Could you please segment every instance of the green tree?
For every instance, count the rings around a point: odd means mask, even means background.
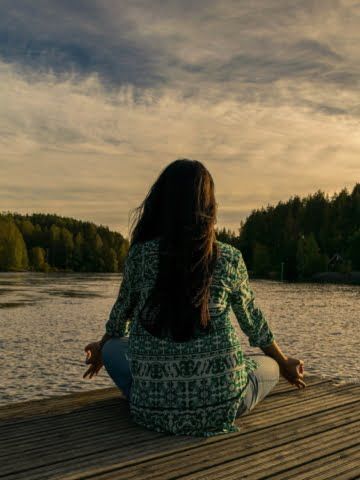
[[[72,262],[72,256],[74,248],[74,243],[72,234],[66,227],[62,227],[60,231],[59,246],[58,257],[59,255],[59,266],[62,268],[68,269]]]
[[[14,222],[22,236],[32,260],[34,254],[34,261],[38,269],[41,262],[40,252],[31,250],[36,247],[43,249],[46,263],[50,269],[71,269],[77,271],[114,271],[119,259],[118,253],[125,240],[120,233],[110,231],[108,227],[98,226],[90,222],[83,222],[72,218],[62,217],[57,215],[36,213],[29,215],[24,215],[9,212],[0,214],[0,220]],[[7,240],[10,232],[4,233],[6,228],[2,228],[3,236]],[[1,248],[4,252],[4,239]]]
[[[50,261],[52,266],[56,267],[60,267],[62,259],[61,244],[61,228],[54,224],[52,224],[50,228],[49,235],[50,233]]]
[[[109,272],[117,272],[118,270],[118,262],[116,254],[114,249],[112,248],[108,248],[105,244],[103,247],[103,251],[102,256],[104,264],[104,271]]]
[[[49,271],[49,266],[46,262],[46,253],[44,249],[40,247],[33,247],[31,251],[31,263],[35,271],[42,271],[44,272]]]
[[[217,230],[216,231],[216,237],[219,241],[230,244],[236,246],[237,238],[235,232],[231,230],[224,227],[224,228]]]
[[[129,249],[129,241],[126,239],[124,239],[119,248],[117,257],[118,263],[118,269],[119,271],[123,271],[125,259]]]
[[[303,236],[299,239],[297,249],[297,264],[299,279],[310,278],[313,274],[326,270],[327,260],[326,256],[321,254],[317,243],[314,234],[310,233],[309,235]]]
[[[23,237],[28,249],[32,247],[33,239],[35,228],[33,224],[30,220],[26,218],[27,219],[21,220],[18,224],[18,226],[23,236]]]
[[[25,242],[21,233],[14,221],[10,218],[0,218],[0,270],[7,271],[26,270],[28,267],[28,256]]]
[[[78,232],[75,236],[74,243],[74,247],[73,254],[72,263],[74,270],[79,271],[83,270],[83,252],[84,240],[83,236],[81,232]]]
[[[269,250],[267,246],[260,243],[256,242],[254,246],[253,257],[253,270],[256,275],[264,276],[268,275],[271,268],[271,262]]]
[[[351,262],[352,268],[354,270],[360,270],[360,229],[359,229],[350,237],[349,242],[349,244],[348,255]]]

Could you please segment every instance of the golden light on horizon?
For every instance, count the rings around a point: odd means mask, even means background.
[[[0,31],[9,38],[0,51],[1,103],[0,117],[1,209],[20,212],[50,212],[105,224],[127,235],[129,211],[138,205],[163,167],[176,158],[187,157],[203,161],[214,177],[219,208],[218,225],[237,229],[241,220],[253,209],[297,195],[305,195],[320,189],[329,193],[352,187],[359,178],[360,136],[359,131],[359,6],[353,2],[301,3],[259,1],[256,9],[244,2],[220,1],[199,2],[190,7],[179,1],[166,4],[121,2],[75,11],[71,5],[60,6],[54,2],[52,11],[35,7],[38,15],[32,15],[15,0],[0,21]]]

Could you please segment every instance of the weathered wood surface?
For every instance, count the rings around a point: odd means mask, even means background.
[[[241,432],[205,438],[166,435],[149,431],[134,424],[129,417],[128,405],[115,388],[73,394],[45,400],[25,402],[0,407],[0,479],[25,479],[29,480],[52,479],[74,480],[85,479],[167,480],[172,479],[198,480],[279,479],[360,479],[360,384],[339,385],[332,381],[308,376],[307,381],[308,387],[300,391],[282,381],[267,398],[249,414],[236,422],[243,427]]]

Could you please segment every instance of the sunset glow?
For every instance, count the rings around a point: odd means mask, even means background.
[[[320,189],[331,194],[359,182],[360,162],[360,71],[360,3],[348,0],[320,2],[306,1],[259,0],[252,2],[225,0],[191,2],[187,0],[159,1],[61,1],[41,0],[31,4],[22,0],[4,0],[0,19],[0,166],[0,209],[22,213],[47,212],[101,223],[128,235],[128,213],[141,202],[158,173],[172,160],[185,157],[202,161],[213,174],[219,208],[218,225],[236,229],[251,210],[296,195],[305,195]]]

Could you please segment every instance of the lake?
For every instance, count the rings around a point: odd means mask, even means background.
[[[113,386],[104,369],[96,378],[84,380],[82,376],[86,368],[84,346],[91,341],[100,339],[104,332],[104,326],[119,289],[121,278],[118,274],[82,274],[0,273],[0,360],[1,364],[0,387],[0,404],[33,399],[38,399],[78,391]],[[358,352],[360,340],[360,287],[347,285],[291,284],[267,281],[253,280],[251,284],[256,296],[256,303],[266,315],[278,342],[286,354],[304,359],[307,371],[324,377],[335,378],[342,382],[360,382]],[[261,352],[257,349],[249,349],[246,337],[241,332],[245,352]]]

